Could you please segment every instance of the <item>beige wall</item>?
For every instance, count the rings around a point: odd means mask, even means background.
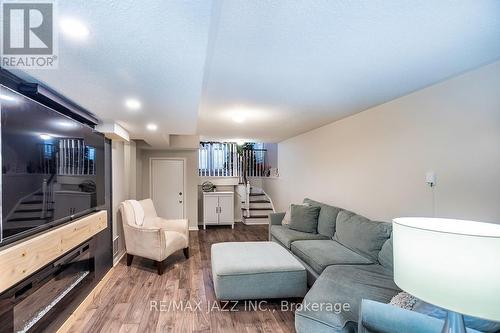
[[[187,162],[186,169],[186,193],[187,195],[185,199],[187,205],[186,209],[190,227],[193,229],[197,227],[198,223],[198,206],[197,202],[198,196],[198,150],[141,150],[139,154],[141,163],[141,167],[136,169],[138,178],[137,185],[141,186],[142,190],[140,199],[149,197],[150,190],[149,186],[150,168],[149,162],[151,157],[166,157],[185,158]]]
[[[432,216],[433,196],[432,191],[424,182],[426,172],[432,170],[436,172],[435,203],[436,216],[480,220],[500,223],[500,61],[333,123],[279,143],[279,157],[280,179],[266,180],[264,187],[271,196],[278,210],[284,210],[290,202],[299,202],[306,196],[352,210],[370,218],[388,221],[397,216]]]
[[[119,259],[125,250],[125,246],[123,236],[123,232],[121,216],[119,212],[119,206],[122,201],[136,198],[135,182],[136,176],[136,162],[135,164],[136,147],[134,142],[130,142],[112,141],[112,188],[113,234],[113,239],[118,235],[118,247],[115,249],[116,253],[114,257],[115,260]]]

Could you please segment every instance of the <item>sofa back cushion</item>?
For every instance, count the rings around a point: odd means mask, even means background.
[[[381,249],[378,255],[378,260],[381,265],[389,269],[393,270],[393,241],[392,234],[391,232],[390,238],[386,240]]]
[[[290,222],[288,225],[289,228],[298,231],[309,233],[317,233],[318,215],[319,217],[320,208],[306,205],[296,205],[292,204],[290,208],[291,210],[291,217]]]
[[[362,255],[375,261],[378,260],[378,254],[384,243],[390,236],[392,229],[392,225],[388,223],[372,221],[364,217],[349,211],[343,210],[337,215],[335,240],[350,249]]]
[[[336,207],[332,206],[306,198],[303,201],[304,204],[308,204],[312,206],[320,207],[320,214],[319,212],[317,231],[319,234],[333,238],[335,233],[335,228],[337,216],[341,209]]]

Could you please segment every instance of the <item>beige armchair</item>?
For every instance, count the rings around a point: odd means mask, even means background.
[[[169,220],[159,217],[156,212],[155,208],[151,199],[146,199],[141,201],[131,200],[125,201],[120,204],[124,233],[127,256],[127,265],[130,266],[134,255],[154,260],[156,261],[159,275],[163,274],[163,270],[164,266],[163,261],[174,252],[183,249],[185,257],[189,258],[189,243],[188,220]]]

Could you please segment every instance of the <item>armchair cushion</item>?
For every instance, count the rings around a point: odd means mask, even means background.
[[[153,203],[152,199],[146,199],[139,201],[144,211],[144,214],[145,218],[149,218],[156,217],[158,216]]]
[[[144,226],[150,228],[157,228],[167,231],[174,231],[179,233],[188,239],[188,235],[189,231],[188,226],[188,220],[185,219],[171,220],[164,219],[160,217],[149,218],[145,219]]]

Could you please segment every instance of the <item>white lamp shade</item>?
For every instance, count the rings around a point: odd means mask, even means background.
[[[405,291],[424,301],[449,310],[489,320],[500,321],[500,225],[480,222],[448,219],[428,218],[398,218],[393,220],[394,280],[396,284]]]

